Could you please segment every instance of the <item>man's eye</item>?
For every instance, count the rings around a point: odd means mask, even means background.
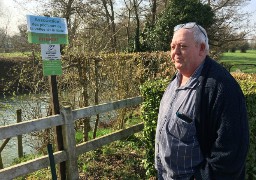
[[[180,45],[181,50],[182,49],[184,49],[188,46],[182,45]]]

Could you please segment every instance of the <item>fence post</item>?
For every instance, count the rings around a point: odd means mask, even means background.
[[[18,135],[17,137],[18,143],[18,157],[21,158],[23,157],[23,150],[22,139],[22,135]],[[23,122],[22,121],[22,111],[23,110],[20,109],[16,110],[17,118],[17,123]]]
[[[63,138],[64,152],[65,150],[67,155],[66,170],[66,176],[68,180],[77,180],[79,179],[78,164],[77,159],[78,159],[76,151],[76,146],[75,133],[73,117],[71,107],[63,107],[61,111],[62,117],[63,115],[64,124],[62,128],[63,132]]]

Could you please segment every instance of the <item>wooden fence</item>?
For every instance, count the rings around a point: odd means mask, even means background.
[[[65,107],[61,110],[61,114],[59,115],[50,116],[45,118],[36,119],[19,123],[0,127],[0,140],[5,139],[32,132],[55,127],[58,126],[62,126],[63,135],[64,151],[58,151],[53,153],[55,161],[55,165],[65,161],[66,163],[66,178],[69,180],[75,180],[79,179],[78,164],[77,162],[78,156],[84,153],[98,148],[104,145],[108,144],[112,142],[131,135],[142,130],[144,126],[143,123],[139,124],[123,130],[118,131],[102,137],[86,142],[76,145],[75,137],[74,122],[79,119],[103,113],[122,108],[134,106],[139,105],[142,101],[142,97],[136,97],[127,99],[114,102],[73,110],[69,107]],[[47,155],[42,157],[12,166],[5,168],[0,170],[0,176],[6,180],[12,179],[21,176],[28,174],[41,169],[46,168],[50,166],[50,161]]]

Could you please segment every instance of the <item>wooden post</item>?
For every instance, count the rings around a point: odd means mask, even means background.
[[[7,138],[8,139],[5,139],[4,143],[1,145],[0,150],[0,169],[3,169],[4,168],[2,160],[1,154],[4,148],[7,144],[11,138]]]
[[[64,107],[61,113],[63,117],[64,123],[62,130],[63,130],[64,144],[64,148],[66,152],[67,156],[66,171],[68,180],[77,180],[79,179],[78,164],[77,159],[78,159],[76,151],[76,144],[75,133],[73,117],[71,107]]]
[[[1,169],[5,168],[3,167],[3,163],[1,153],[0,154],[0,169]]]
[[[49,76],[50,90],[51,97],[52,109],[54,115],[59,114],[60,114],[60,109],[59,104],[58,93],[57,82],[56,75],[51,75],[53,76]],[[59,152],[60,151],[64,150],[63,142],[62,127],[60,126],[56,126],[56,139]],[[61,162],[59,166],[59,175],[61,180],[66,180],[66,175],[65,171],[66,167],[66,163],[65,162]]]
[[[95,105],[98,105],[99,101],[99,60],[97,57],[95,60],[95,87],[96,85],[95,90]],[[93,139],[97,138],[96,137],[97,130],[99,121],[99,114],[97,114],[96,116],[95,127],[94,125]]]
[[[18,157],[21,158],[23,157],[23,150],[22,139],[22,135],[18,135],[17,137],[18,143]],[[22,111],[23,110],[20,109],[16,110],[17,118],[17,123],[23,122],[22,121]]]

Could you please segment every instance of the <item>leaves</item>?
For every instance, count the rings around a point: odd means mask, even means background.
[[[159,50],[161,51],[165,51],[169,50],[169,46],[173,33],[173,28],[178,24],[190,22],[196,22],[206,28],[210,27],[214,20],[214,14],[210,7],[210,6],[203,4],[193,0],[182,0],[184,1],[176,0],[171,0],[169,5],[163,12],[159,17],[154,25],[150,25],[146,26],[144,31],[142,35],[143,39],[143,44],[144,50],[153,51]]]
[[[155,81],[148,81],[143,84],[140,89],[144,100],[141,107],[141,116],[144,123],[144,127],[143,132],[144,136],[144,140],[146,148],[146,156],[144,160],[143,161],[144,166],[146,170],[146,174],[148,178],[156,175],[156,172],[154,166],[154,154],[155,134],[157,122],[158,112],[161,98],[167,86],[168,82],[167,80],[157,80]]]

